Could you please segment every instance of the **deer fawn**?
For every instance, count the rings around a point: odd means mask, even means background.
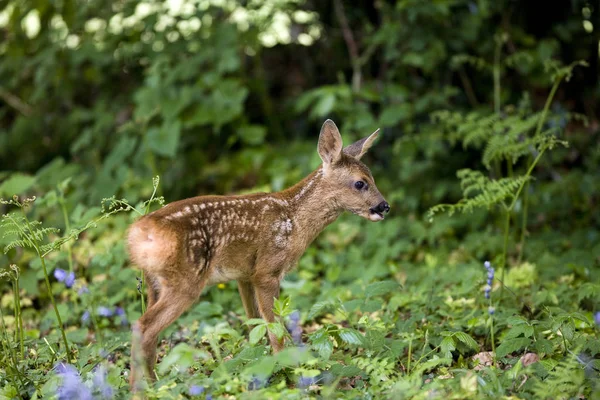
[[[321,166],[297,184],[283,191],[269,194],[261,193],[236,196],[201,196],[173,202],[141,218],[130,226],[127,239],[131,260],[144,271],[148,293],[148,309],[133,328],[140,334],[141,352],[145,366],[153,380],[158,335],[197,300],[205,286],[236,279],[247,318],[262,318],[270,323],[274,321],[273,304],[280,291],[280,280],[295,265],[308,246],[322,230],[346,210],[372,221],[382,220],[390,208],[378,190],[369,169],[359,160],[371,146],[378,134],[379,130],[343,149],[341,134],[332,120],[326,120],[321,129],[318,144],[318,153],[322,161]],[[275,353],[283,348],[283,341],[269,333],[269,341]],[[132,360],[131,384],[139,376]],[[134,341],[132,352],[133,357],[137,346]]]

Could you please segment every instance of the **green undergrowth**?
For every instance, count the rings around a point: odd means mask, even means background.
[[[528,243],[536,257],[511,266],[505,277],[506,290],[500,302],[501,283],[495,278],[490,292],[495,310],[490,314],[490,301],[484,297],[487,276],[481,252],[491,254],[503,233],[487,230],[459,244],[447,234],[465,221],[441,217],[435,230],[410,217],[394,216],[376,225],[347,215],[326,230],[300,261],[300,265],[282,283],[282,298],[274,307],[281,320],[274,324],[246,320],[234,282],[206,289],[198,304],[164,332],[159,347],[158,382],[143,388],[150,398],[360,398],[567,398],[597,395],[600,342],[594,316],[600,295],[596,265],[599,247],[596,241],[580,242],[575,252],[567,246],[549,246],[545,235],[531,237]],[[4,277],[22,285],[21,297],[9,290],[2,296],[2,398],[56,398],[69,382],[58,371],[67,360],[78,370],[80,383],[98,398],[129,398],[130,323],[141,315],[138,272],[129,267],[122,238],[135,213],[114,214],[44,258],[49,271],[67,263],[65,259],[72,257],[76,279],[70,288],[51,275],[51,294],[44,292],[44,285],[31,285],[44,277],[40,263],[31,260],[27,268],[16,266]],[[286,350],[273,356],[266,340],[266,329],[288,337]],[[36,305],[49,295],[55,298],[69,346],[67,355],[53,309]],[[103,395],[98,382],[111,389],[110,395]],[[591,232],[572,232],[574,238]],[[494,338],[495,355],[491,353]]]

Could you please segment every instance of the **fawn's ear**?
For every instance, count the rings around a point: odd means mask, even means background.
[[[359,159],[367,152],[374,142],[378,136],[380,129],[378,129],[369,136],[362,139],[350,145],[343,149],[344,154],[351,156],[357,159]]]
[[[318,153],[323,162],[324,168],[327,168],[340,160],[342,156],[342,147],[343,147],[341,135],[336,125],[332,120],[329,119],[324,122],[320,132],[318,144]]]

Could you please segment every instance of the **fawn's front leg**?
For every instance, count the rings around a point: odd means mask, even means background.
[[[254,290],[257,307],[261,317],[268,322],[275,322],[273,309],[274,303],[274,299],[279,297],[280,287],[280,283],[278,279],[274,278],[264,278],[259,281],[254,283]],[[269,332],[269,340],[274,352],[278,352],[282,350],[284,346],[283,338],[279,340],[273,333]]]

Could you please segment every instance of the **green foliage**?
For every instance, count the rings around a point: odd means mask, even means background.
[[[429,210],[428,216],[431,223],[434,215],[441,212],[447,212],[450,216],[457,211],[464,212],[471,212],[476,208],[485,208],[489,209],[497,205],[504,204],[505,201],[513,202],[517,194],[530,177],[525,176],[493,180],[483,174],[479,171],[474,171],[470,169],[462,169],[457,172],[457,176],[461,181],[461,186],[463,193],[463,198],[457,203],[452,205],[448,204],[440,204],[433,207]]]
[[[527,2],[458,0],[370,2],[240,1],[154,2],[22,2],[7,0],[0,12],[0,193],[3,197],[0,248],[0,345],[0,398],[53,398],[64,381],[57,373],[57,363],[71,361],[82,381],[101,398],[95,370],[102,365],[115,398],[127,398],[132,323],[145,311],[144,282],[130,265],[123,241],[129,223],[164,203],[199,194],[221,194],[279,190],[301,179],[320,162],[314,148],[323,119],[332,117],[341,128],[345,145],[382,127],[382,135],[366,160],[392,211],[384,222],[373,224],[351,215],[342,217],[316,240],[282,284],[282,296],[273,307],[278,321],[246,320],[234,282],[206,289],[199,303],[165,331],[159,344],[158,382],[142,387],[147,398],[461,398],[564,398],[598,397],[600,342],[593,316],[599,311],[600,157],[597,114],[597,11],[584,1],[547,3],[548,15],[539,17],[539,5]],[[495,275],[486,300],[485,259],[508,273]],[[271,354],[266,333],[287,338],[284,352]],[[70,288],[52,276],[58,269],[74,273],[75,282]],[[301,338],[294,344],[288,331],[298,315]],[[200,397],[190,394],[191,387],[203,387]]]

